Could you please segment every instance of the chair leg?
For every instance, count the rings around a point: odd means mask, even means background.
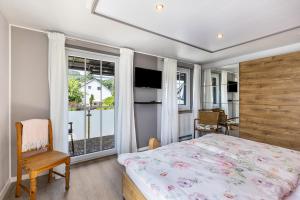
[[[51,183],[53,176],[53,169],[50,169],[48,175],[48,183]]]
[[[37,191],[36,184],[36,176],[31,174],[30,175],[30,200],[36,200],[36,189]]]
[[[65,189],[68,190],[69,190],[70,173],[70,158],[68,158],[65,163],[66,167],[65,165]]]
[[[74,145],[73,134],[71,132],[71,138],[72,150],[73,156],[75,152]]]
[[[22,173],[22,169],[21,164],[18,163],[17,172],[17,178],[16,187],[16,191],[15,195],[16,197],[20,197],[21,195],[21,189]]]
[[[196,137],[196,131],[194,127],[194,131],[192,139],[195,139]]]

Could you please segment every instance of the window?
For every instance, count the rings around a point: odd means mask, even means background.
[[[78,161],[86,158],[90,156],[96,156],[98,157],[116,153],[115,142],[115,73],[115,69],[118,63],[118,58],[102,54],[72,49],[67,49],[68,59],[68,109],[69,121],[68,125],[69,131],[69,153],[74,161]]]
[[[190,110],[190,73],[190,69],[178,67],[177,74],[177,99],[179,110]]]
[[[216,73],[212,73],[212,86],[213,102],[213,107],[218,108],[220,107],[220,74]]]

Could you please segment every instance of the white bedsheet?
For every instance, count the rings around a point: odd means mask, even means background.
[[[298,186],[294,192],[289,196],[284,200],[300,200],[300,185],[298,185]]]
[[[300,192],[299,186],[297,189],[300,170],[300,153],[295,151],[273,146],[232,137],[228,136],[211,134],[201,138],[184,142],[171,144],[154,150],[137,153],[120,155],[118,159],[120,163],[126,167],[126,171],[129,176],[145,196],[148,200],[165,200],[169,199],[192,200],[221,200],[225,199],[254,200],[280,200],[284,199],[289,200],[299,200]],[[287,197],[291,192],[291,196]]]
[[[130,177],[130,178],[135,184],[145,197],[148,200],[156,200],[156,198],[157,197],[153,196],[152,192],[148,186],[147,188],[147,183],[143,182],[139,175],[133,172],[131,171],[133,170],[126,170],[127,175]],[[286,200],[300,200],[300,185],[298,185],[298,186],[294,192],[291,192],[293,193],[284,199]]]

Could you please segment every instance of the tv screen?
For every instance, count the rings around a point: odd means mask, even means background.
[[[162,77],[162,72],[160,71],[141,68],[136,67],[135,70],[135,86],[137,87],[141,87],[154,88],[161,89]]]
[[[228,92],[237,92],[238,86],[237,82],[232,81],[228,81],[228,85],[227,88]]]

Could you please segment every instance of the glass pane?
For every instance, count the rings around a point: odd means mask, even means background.
[[[179,73],[179,75],[177,75],[177,101],[179,105],[185,105],[186,103],[186,77],[187,77],[186,73]]]
[[[85,60],[84,58],[69,56],[68,59],[68,109],[69,121],[68,125],[69,147],[69,155],[74,156],[82,155],[86,152],[84,150],[85,136],[85,127],[84,123],[85,107],[84,103],[85,101],[85,89],[84,85],[85,81]]]
[[[101,68],[100,66],[101,64],[99,60],[87,59],[86,72],[86,153],[90,153],[97,152],[101,150],[101,145],[100,141],[101,133],[101,122],[100,124],[101,116],[101,112],[98,108],[101,102],[101,90],[98,90],[99,86],[101,89]]]
[[[212,89],[213,87],[213,104],[217,104],[217,87],[213,86]]]
[[[217,85],[217,80],[214,76],[212,79],[212,85],[215,86]]]
[[[115,76],[114,78],[115,72],[115,64],[116,63],[103,61],[102,64],[101,88],[101,103],[99,108],[101,109],[102,113],[102,119],[101,117],[102,123],[102,144],[103,150],[111,149],[115,147],[114,145],[115,143],[114,125],[115,101]]]
[[[68,58],[68,71],[69,113],[69,152],[71,156],[75,156],[87,154],[115,148],[114,120],[115,104],[115,62],[110,62],[102,61],[95,59],[89,59],[80,57],[70,56]]]

